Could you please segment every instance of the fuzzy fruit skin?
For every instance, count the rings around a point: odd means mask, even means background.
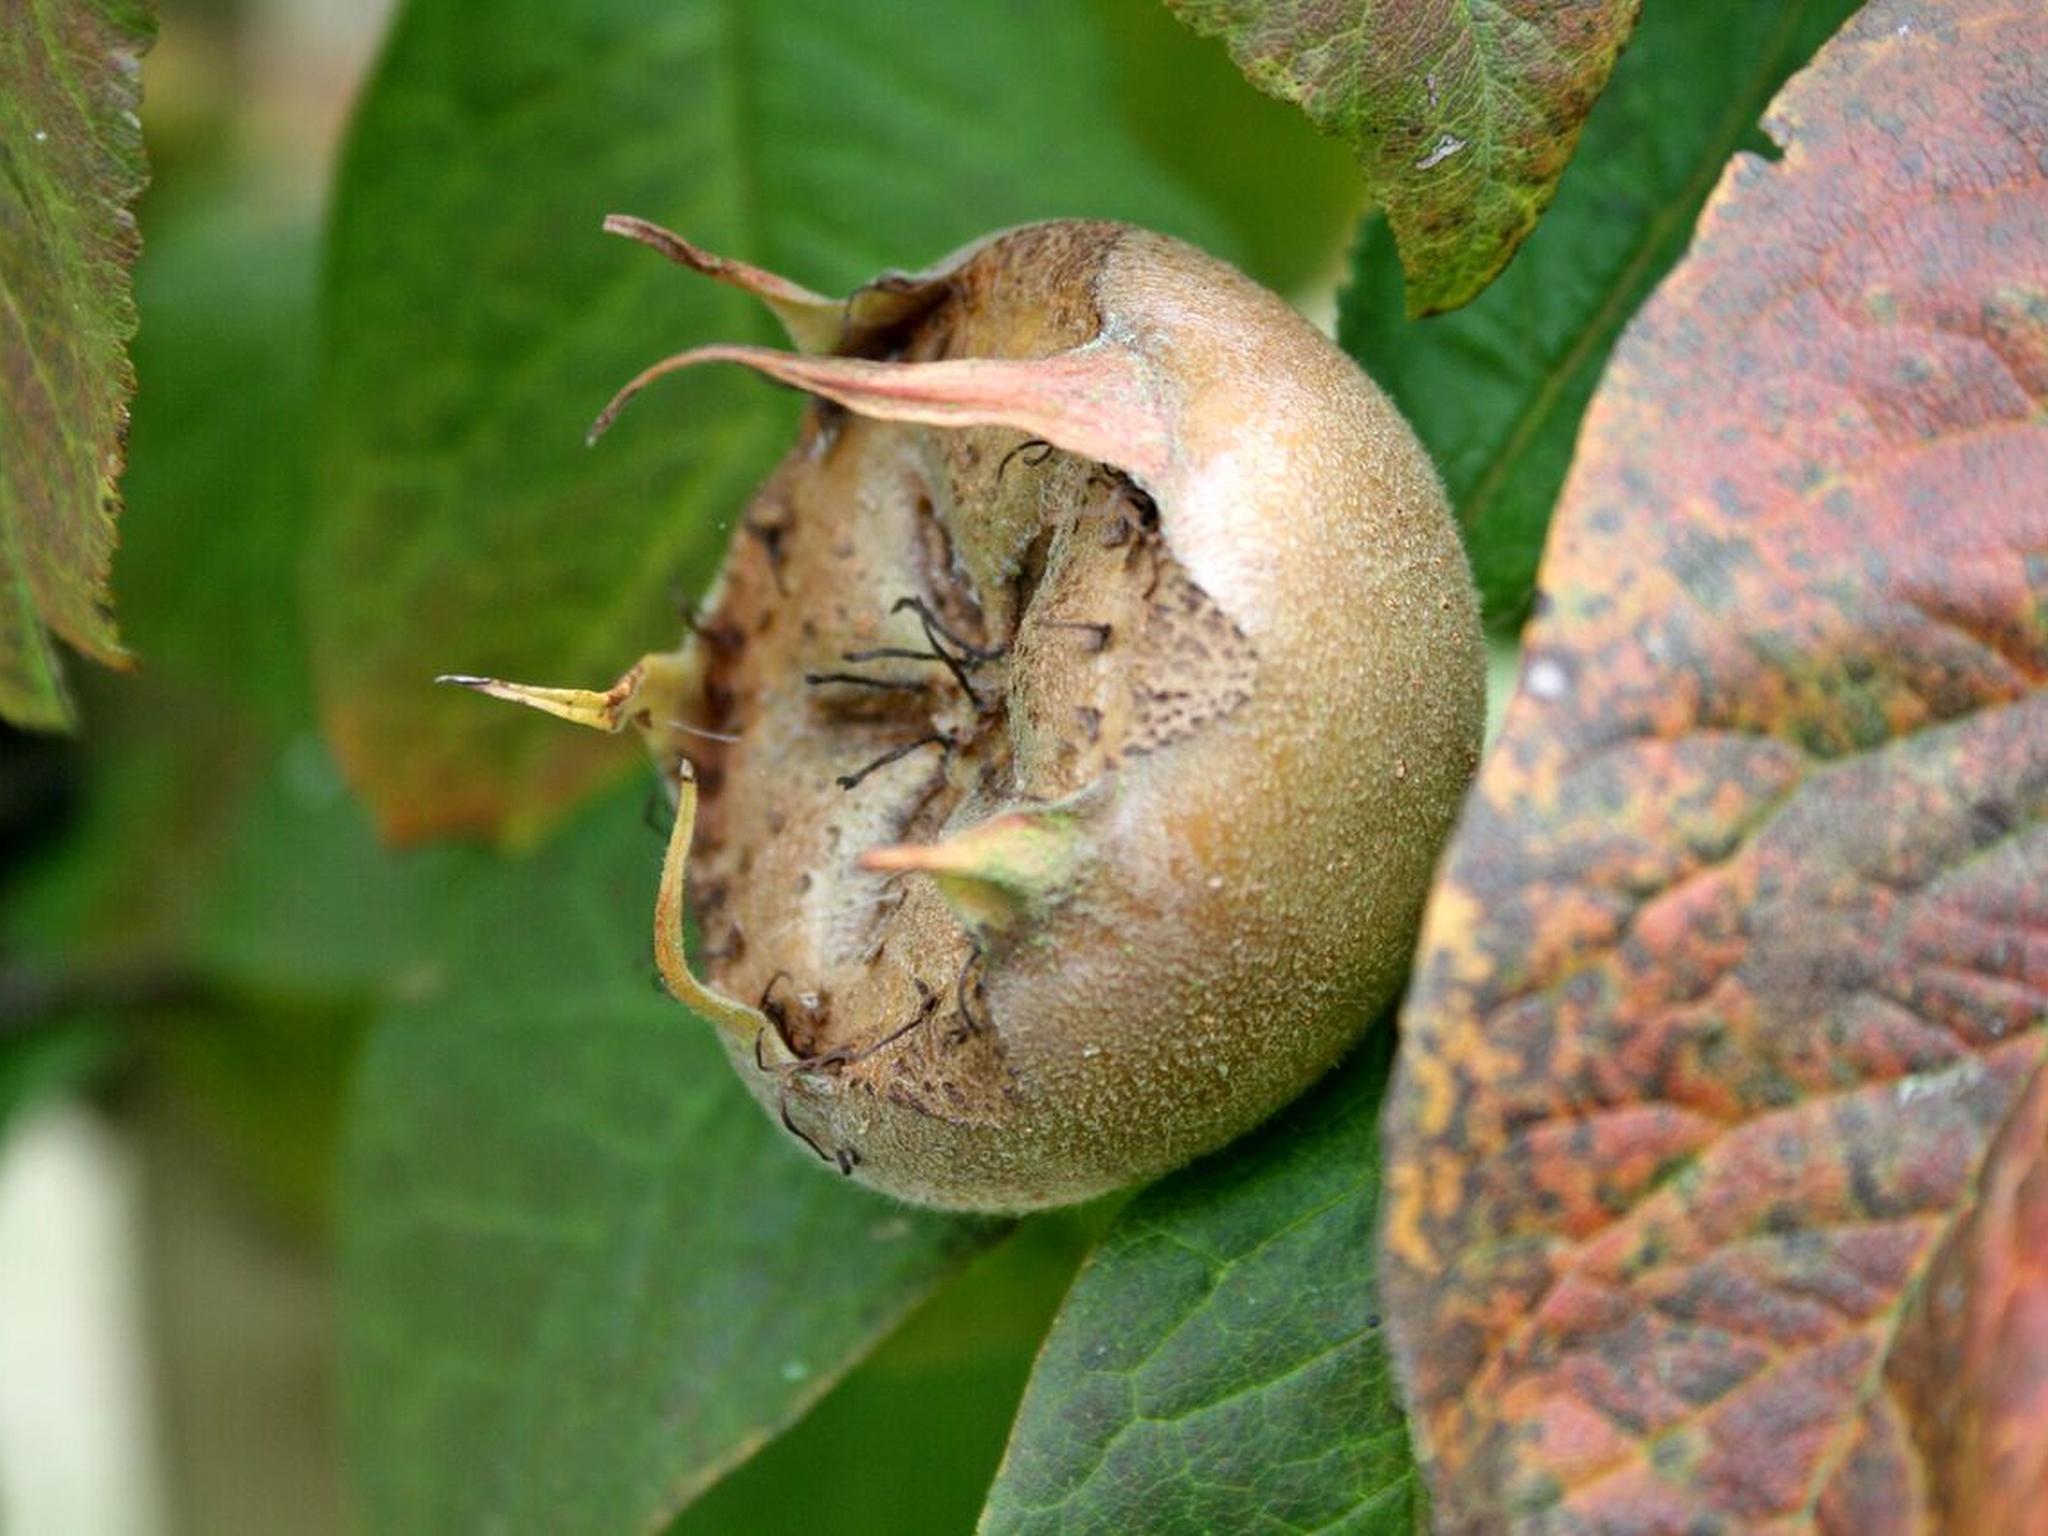
[[[921,274],[888,276],[845,301],[828,300],[634,219],[606,225],[765,300],[808,354],[710,346],[654,364],[599,421],[660,374],[700,361],[739,361],[819,396],[793,449],[746,509],[709,609],[679,652],[645,659],[605,693],[453,679],[606,730],[637,724],[682,795],[657,909],[656,953],[672,989],[718,1026],[742,1081],[824,1163],[905,1201],[1009,1213],[1081,1200],[1162,1174],[1256,1125],[1325,1072],[1400,986],[1434,862],[1479,757],[1484,667],[1476,595],[1439,481],[1413,433],[1354,364],[1275,296],[1185,243],[1121,225],[1062,221],[1001,232]],[[680,947],[684,885],[704,938],[695,975]]]
[[[856,1053],[925,1006],[915,978],[943,999],[931,1022],[873,1057],[817,1071],[761,1070],[753,1042],[727,1034],[735,1067],[771,1114],[787,1113],[822,1150],[853,1149],[854,1177],[905,1200],[938,1207],[1014,1212],[1080,1200],[1163,1173],[1249,1129],[1324,1073],[1399,987],[1433,864],[1477,759],[1483,715],[1483,657],[1476,597],[1439,481],[1411,430],[1354,364],[1275,296],[1185,243],[1117,225],[1065,224],[1012,230],[920,278],[944,293],[899,344],[905,357],[1043,358],[1107,343],[1132,361],[1106,411],[1165,425],[1162,454],[1134,427],[1130,478],[1152,496],[1165,549],[1245,642],[1191,726],[1089,775],[1060,771],[1071,669],[1030,609],[1090,613],[1086,570],[1014,596],[1030,539],[1072,505],[1081,462],[1062,454],[1031,483],[1003,458],[1026,434],[1002,426],[929,427],[818,412],[747,521],[782,529],[775,544],[742,526],[708,633],[748,631],[747,656],[711,670],[738,744],[671,743],[710,764],[690,888],[711,941],[725,924],[744,941],[706,966],[718,990],[749,1004],[774,991],[825,998],[825,1017],[800,1051]],[[871,508],[914,480],[932,500],[991,641],[1009,648],[1003,771],[951,764],[952,807],[938,826],[897,827],[899,801],[926,793],[932,770],[893,768],[850,792],[829,785],[831,763],[806,760],[810,701],[791,680],[841,646],[899,637],[842,600],[866,587],[876,616],[901,585],[903,522]],[[848,906],[881,902],[891,881],[848,868],[861,848],[885,841],[937,841],[1001,814],[1053,804],[1072,817],[1078,850],[1071,875],[1011,928],[988,937],[974,1038],[951,1042],[956,977],[969,958],[962,922],[927,876],[898,876],[882,963],[849,966]],[[765,616],[792,612],[788,589],[828,632],[827,643],[778,647]]]

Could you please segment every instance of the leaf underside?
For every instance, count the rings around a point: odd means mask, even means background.
[[[144,153],[137,117],[140,56],[154,33],[153,17],[145,0],[0,0],[0,718],[37,729],[67,729],[75,720],[51,633],[99,661],[120,666],[125,660],[109,610],[109,578],[132,373],[125,351],[136,325],[129,273],[138,245],[131,205],[144,182]]]
[[[1116,109],[1110,52],[1082,0],[984,8],[969,30],[947,0],[869,7],[805,0],[739,6],[704,0],[609,0],[573,8],[522,0],[483,28],[450,0],[417,0],[406,8],[357,118],[336,195],[324,353],[323,442],[308,583],[309,629],[323,721],[340,759],[391,835],[531,834],[626,760],[616,744],[427,686],[442,671],[597,687],[682,633],[677,601],[703,586],[757,482],[793,435],[793,401],[764,384],[720,372],[670,380],[591,451],[581,434],[611,393],[649,361],[692,344],[779,340],[750,300],[598,231],[607,213],[634,213],[825,292],[845,292],[888,268],[920,266],[991,229],[1042,217],[1122,216],[1228,251],[1228,231],[1137,144]]]
[[[2042,1268],[2048,1197],[2048,512],[2048,92],[2048,12],[2023,0],[1876,0],[1782,94],[1765,121],[1783,161],[1740,156],[1721,180],[1688,256],[1624,336],[1587,418],[1543,570],[1548,605],[1528,630],[1521,683],[1432,897],[1388,1118],[1382,1273],[1396,1348],[1445,1533],[1527,1530],[2020,1531],[2048,1504],[2048,1362]]]
[[[1267,92],[1298,105],[1320,128],[1345,140],[1357,155],[1371,195],[1383,206],[1400,249],[1411,315],[1434,314],[1469,302],[1500,272],[1543,213],[1577,144],[1579,132],[1635,22],[1639,0],[1363,0],[1168,0],[1169,7],[1198,32],[1222,38],[1247,78]]]
[[[1138,1195],[1093,1254],[1053,1326],[1028,1390],[982,1525],[987,1536],[1230,1532],[1258,1536],[1327,1530],[1407,1536],[1423,1528],[1420,1487],[1381,1332],[1370,1252],[1379,1196],[1377,1114],[1392,1048],[1389,1020],[1328,1081],[1258,1134]]]
[[[1581,419],[1621,328],[1683,252],[1706,196],[1785,79],[1857,9],[1858,0],[1718,0],[1713,4],[1650,5],[1597,104],[1540,229],[1487,291],[1458,311],[1417,323],[1405,318],[1400,261],[1384,220],[1368,220],[1361,230],[1341,308],[1340,339],[1412,423],[1445,478],[1491,627],[1511,633],[1526,619],[1544,536],[1568,468]]]

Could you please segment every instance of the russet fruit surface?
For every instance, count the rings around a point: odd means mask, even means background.
[[[741,1079],[824,1163],[904,1199],[937,1206],[1014,1211],[1078,1200],[1161,1173],[1249,1128],[1324,1073],[1400,984],[1435,856],[1477,759],[1482,714],[1482,655],[1474,590],[1435,472],[1393,407],[1347,358],[1271,293],[1181,242],[1112,223],[1053,222],[997,234],[922,274],[888,276],[842,303],[706,253],[637,220],[611,226],[765,299],[803,350],[708,347],[658,364],[621,395],[689,362],[739,361],[814,395],[797,443],[743,514],[717,587],[680,651],[646,658],[605,694],[464,681],[593,725],[640,728],[680,801],[656,935],[671,989],[719,1026]],[[685,904],[702,932],[694,973],[681,953]]]

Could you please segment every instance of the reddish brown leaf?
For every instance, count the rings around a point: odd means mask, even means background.
[[[128,273],[137,245],[130,205],[142,186],[144,165],[137,106],[139,58],[155,30],[150,0],[0,0],[0,718],[43,729],[68,726],[73,716],[49,630],[103,663],[126,663],[108,607],[107,587],[132,376],[125,347],[136,326]]]
[[[1383,1274],[1395,1342],[1445,1532],[2012,1532],[2048,1530],[2048,590],[2048,12],[2034,0],[1876,0],[1784,92],[1767,120],[1783,162],[1740,157],[1723,178],[1688,256],[1623,339],[1587,419],[1544,566],[1547,605],[1530,630],[1521,684],[1431,901],[1390,1116]]]

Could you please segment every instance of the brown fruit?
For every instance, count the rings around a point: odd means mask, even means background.
[[[719,1025],[742,1080],[825,1162],[904,1199],[946,1207],[1012,1211],[1078,1200],[1164,1172],[1259,1122],[1325,1071],[1400,984],[1432,864],[1475,763],[1482,717],[1482,652],[1470,577],[1433,468],[1397,412],[1347,358],[1273,295],[1184,243],[1111,223],[1055,222],[999,233],[920,275],[887,275],[842,303],[704,252],[637,220],[607,225],[762,297],[806,352],[711,346],[655,364],[598,421],[659,374],[699,361],[737,360],[816,396],[796,446],[746,510],[706,616],[678,652],[647,657],[605,694],[459,680],[607,730],[636,724],[681,796],[657,914],[657,949],[671,990]],[[686,865],[704,980],[686,965],[681,924]]]

